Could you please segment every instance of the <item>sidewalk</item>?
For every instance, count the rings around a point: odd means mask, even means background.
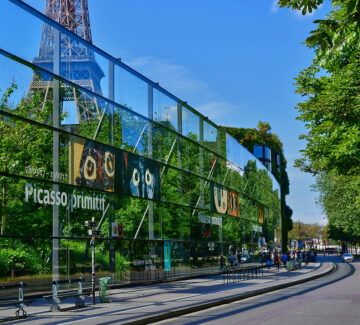
[[[265,293],[314,279],[330,272],[336,267],[331,261],[322,263],[310,263],[299,270],[288,272],[283,268],[278,271],[273,268],[269,271],[264,268],[264,276],[238,282],[225,283],[222,276],[211,276],[202,278],[124,288],[111,290],[108,295],[109,303],[91,305],[91,300],[87,299],[85,308],[68,311],[54,312],[49,312],[49,303],[42,299],[25,308],[30,318],[11,321],[12,324],[24,323],[29,324],[99,324],[108,322],[122,324],[144,324],[196,311]],[[1,309],[0,310],[0,320],[15,314],[15,308]],[[74,306],[72,299],[68,299],[60,305],[62,309]]]

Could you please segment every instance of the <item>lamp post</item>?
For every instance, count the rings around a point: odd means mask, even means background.
[[[92,304],[95,305],[95,242],[96,236],[100,236],[101,234],[100,230],[96,230],[97,225],[98,225],[93,216],[91,221],[85,221],[85,226],[90,228],[89,230],[89,234],[91,237],[92,257],[92,278],[91,282],[92,286]]]

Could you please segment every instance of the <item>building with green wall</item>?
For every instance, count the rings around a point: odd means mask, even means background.
[[[0,210],[1,214],[0,255],[0,279],[15,279],[19,277],[41,275],[45,286],[51,284],[50,278],[69,277],[80,274],[88,280],[91,272],[90,235],[84,222],[94,220],[100,232],[96,238],[95,255],[96,274],[111,276],[113,283],[125,283],[218,271],[220,257],[249,251],[257,262],[265,230],[270,242],[274,242],[273,233],[281,225],[281,206],[279,182],[257,158],[228,133],[186,103],[130,67],[66,29],[21,1],[6,1],[2,3],[2,28],[8,28],[14,42],[8,38],[1,40],[0,53]],[[45,31],[51,35],[51,40],[42,39],[39,52],[39,37]],[[28,26],[28,30],[11,29],[12,25]]]

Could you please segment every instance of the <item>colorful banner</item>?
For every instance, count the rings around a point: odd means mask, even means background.
[[[210,185],[211,211],[223,214],[228,214],[234,216],[239,217],[240,215],[239,194],[234,191],[228,190],[224,187],[217,184],[211,183]]]
[[[84,140],[73,136],[69,142],[69,183],[73,185],[119,193],[137,197],[156,200],[160,200],[160,164],[147,158],[130,153],[88,140]]]
[[[87,140],[76,138],[76,141],[69,141],[69,184],[113,192],[114,190],[115,166],[115,154],[112,148]]]
[[[122,168],[121,191],[123,194],[150,199],[160,200],[160,164],[140,156],[125,152],[121,152],[122,162]]]
[[[237,217],[240,217],[240,213],[239,198],[238,194],[235,192],[230,190],[228,193],[228,209],[227,213],[230,215]]]
[[[227,189],[217,184],[215,184],[211,182],[210,185],[211,206],[211,210],[219,213],[224,214],[227,212],[228,200],[228,193]]]
[[[171,271],[171,242],[169,241],[164,241],[164,271]]]

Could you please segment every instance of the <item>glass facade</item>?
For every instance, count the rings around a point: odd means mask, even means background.
[[[0,37],[0,191],[1,230],[0,241],[0,281],[25,276],[34,276],[28,287],[36,290],[39,280],[35,277],[40,274],[43,287],[49,289],[53,277],[69,277],[80,274],[89,280],[91,272],[90,236],[84,222],[95,219],[101,232],[96,241],[96,271],[98,276],[111,275],[113,283],[126,283],[219,271],[219,256],[249,251],[257,262],[261,245],[268,244],[274,249],[274,234],[280,226],[280,188],[273,175],[249,152],[221,128],[181,100],[129,67],[55,23],[32,8],[17,0],[6,1],[0,3],[1,30],[9,30],[8,35]],[[51,31],[52,39],[48,48],[39,44],[40,34],[46,29]],[[30,26],[24,33],[5,25]],[[77,51],[75,56],[64,43]]]

